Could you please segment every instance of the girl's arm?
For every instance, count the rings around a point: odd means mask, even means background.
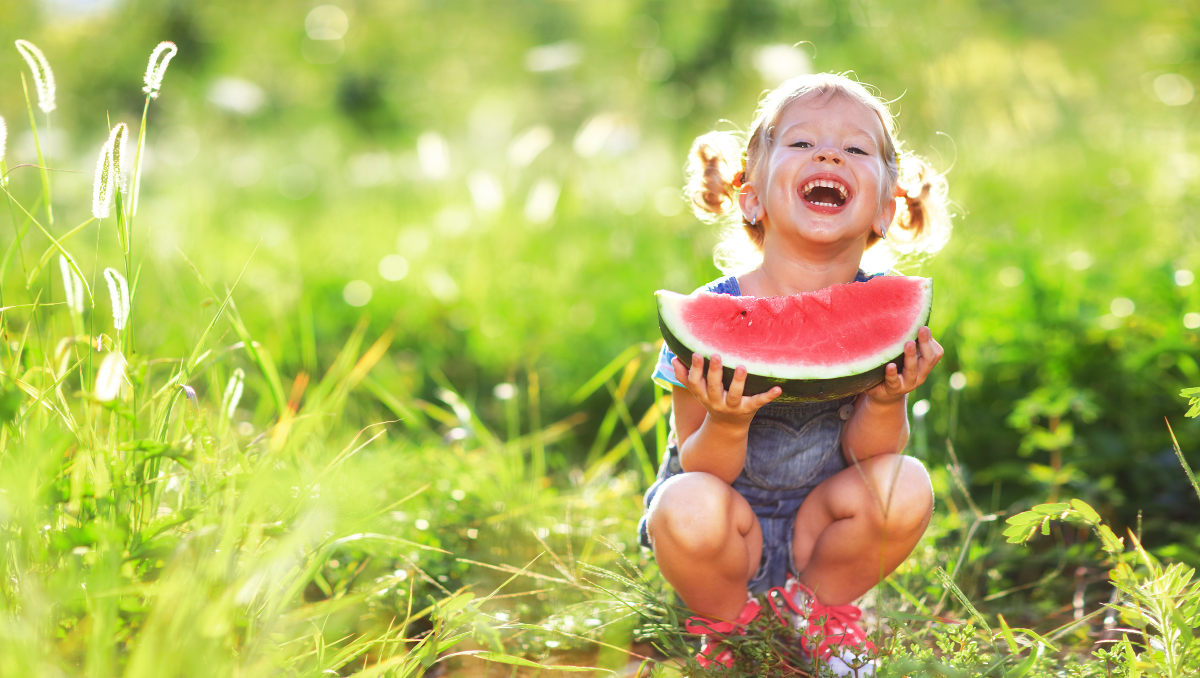
[[[908,341],[904,348],[905,368],[901,374],[893,362],[887,366],[884,381],[861,395],[857,400],[854,413],[843,429],[842,440],[843,455],[850,464],[883,454],[893,454],[903,452],[910,432],[907,418],[906,395],[924,382],[931,370],[942,357],[944,350],[933,338],[927,326],[919,329],[917,341]]]
[[[738,366],[729,389],[724,389],[720,355],[712,355],[708,375],[704,373],[702,357],[694,353],[691,369],[685,369],[678,357],[673,360],[676,378],[688,388],[673,387],[673,403],[675,430],[682,469],[686,472],[707,472],[731,484],[741,472],[745,461],[747,438],[750,422],[757,410],[780,395],[782,391],[777,387],[757,396],[742,396],[746,372],[744,366]]]

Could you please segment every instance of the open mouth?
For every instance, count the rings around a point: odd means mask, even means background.
[[[806,201],[818,206],[827,207],[842,207],[848,199],[848,189],[838,181],[825,179],[811,181],[803,187],[803,195]]]

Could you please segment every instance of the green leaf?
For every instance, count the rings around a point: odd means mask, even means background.
[[[1100,515],[1088,504],[1074,497],[1070,502],[1071,507],[1080,514],[1085,521],[1095,524],[1101,521]]]
[[[1007,538],[1007,543],[1018,543],[1023,544],[1033,537],[1039,527],[1036,523],[1032,525],[1023,525],[1011,527],[1004,532]]]
[[[1140,678],[1141,672],[1137,665],[1137,656],[1126,634],[1122,634],[1122,640],[1121,647],[1125,657],[1127,668],[1127,678]]]
[[[1000,624],[1002,633],[1007,643],[1012,654],[1015,655],[1019,653],[1020,649],[1011,630],[1002,614],[998,614],[998,620]]]
[[[1032,508],[1032,511],[1047,516],[1056,516],[1071,509],[1071,505],[1064,503],[1050,503],[1036,506]]]
[[[444,619],[448,619],[461,611],[475,598],[475,594],[470,592],[464,592],[445,600],[438,602],[438,615]]]
[[[1008,518],[1005,522],[1011,525],[1025,525],[1035,523],[1042,520],[1043,516],[1033,511],[1026,511]]]
[[[1042,652],[1043,647],[1042,643],[1038,643],[1034,651],[1020,664],[1011,671],[1004,674],[1004,678],[1022,678],[1030,672],[1034,667]]]
[[[939,567],[934,569],[934,573],[943,584],[959,601],[975,621],[979,623],[987,632],[989,636],[994,634],[984,618],[970,602],[966,596],[961,590],[953,581],[949,574],[943,569]]]
[[[617,676],[614,672],[596,668],[564,665],[545,665],[526,659],[506,654],[482,651],[465,653],[493,662],[554,671],[584,672],[603,671]]]
[[[1123,552],[1124,548],[1123,539],[1117,537],[1107,525],[1102,524],[1097,527],[1097,531],[1101,539],[1103,547],[1106,551],[1115,556]]]
[[[1041,531],[1043,535],[1050,535],[1050,517],[1048,516],[1041,522]]]

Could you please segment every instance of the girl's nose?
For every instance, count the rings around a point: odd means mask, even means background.
[[[816,151],[813,158],[818,162],[830,162],[836,165],[842,164],[844,160],[840,152],[836,149],[832,147],[825,147]]]

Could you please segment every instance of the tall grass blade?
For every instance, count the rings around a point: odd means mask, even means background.
[[[1200,486],[1192,469],[1185,458],[1172,428],[1168,420],[1164,417],[1169,432],[1173,443],[1173,449],[1191,484],[1198,497],[1200,497]]]
[[[43,191],[42,199],[46,210],[47,222],[52,227],[54,222],[51,202],[51,188],[48,168],[45,159],[31,102],[29,96],[25,78],[22,72],[22,85],[36,152],[38,159],[38,165],[42,181]]]

